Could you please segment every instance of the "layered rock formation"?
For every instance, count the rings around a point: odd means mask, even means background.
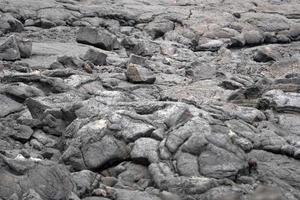
[[[135,199],[146,200],[251,200],[295,200],[300,199],[300,49],[300,3],[296,0],[152,0],[121,0],[117,1],[83,0],[0,0],[0,199],[21,200],[131,200]]]

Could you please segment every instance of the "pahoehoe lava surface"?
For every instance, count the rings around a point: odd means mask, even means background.
[[[300,200],[300,0],[66,0],[0,0],[0,200],[226,200]]]

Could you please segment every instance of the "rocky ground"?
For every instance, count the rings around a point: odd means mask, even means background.
[[[300,0],[76,0],[0,0],[0,199],[11,200],[219,200],[300,200]]]

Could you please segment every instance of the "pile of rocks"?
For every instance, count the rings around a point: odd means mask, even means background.
[[[282,1],[270,0],[205,1],[165,0],[147,2],[134,0],[107,1],[65,0],[0,0],[0,200],[61,200],[65,199],[80,200],[190,200],[194,199],[213,200],[260,200],[300,200],[300,58],[300,25],[299,21],[300,5],[297,0]]]

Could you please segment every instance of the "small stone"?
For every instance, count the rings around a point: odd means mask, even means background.
[[[88,73],[92,74],[93,72],[93,70],[90,64],[86,63],[85,65],[84,63],[84,70]]]

